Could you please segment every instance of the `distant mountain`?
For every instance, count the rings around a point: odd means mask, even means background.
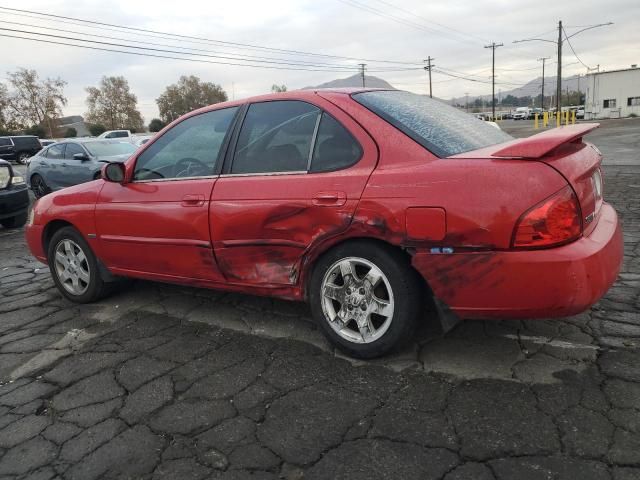
[[[500,89],[500,85],[496,85],[496,97],[501,99],[509,95],[516,97],[530,96],[535,97],[541,93],[542,81],[542,77],[538,77],[519,87],[509,90]],[[563,76],[562,85],[563,95],[569,89],[570,92],[581,90],[580,91],[584,92],[586,87],[586,81],[584,76],[580,77],[576,75],[564,78]],[[545,98],[556,94],[556,76],[545,76]],[[469,96],[468,101],[472,102],[477,98],[487,101],[491,100],[491,94],[476,96]],[[451,103],[465,104],[465,97],[452,98]]]
[[[347,78],[333,80],[316,86],[311,86],[305,87],[302,89],[338,88],[362,87],[362,78],[360,74],[357,74]],[[383,79],[373,76],[365,75],[365,86],[369,88],[385,88],[394,89],[394,87]]]

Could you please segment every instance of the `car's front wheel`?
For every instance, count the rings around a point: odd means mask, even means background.
[[[108,285],[101,278],[96,258],[89,246],[80,233],[74,227],[64,227],[54,233],[49,244],[48,253],[48,262],[53,279],[59,291],[68,299],[78,303],[86,303],[98,300],[108,293]]]
[[[420,284],[404,255],[390,248],[367,242],[355,242],[339,246],[323,256],[316,265],[311,279],[309,295],[312,313],[317,323],[329,339],[342,350],[352,356],[362,358],[371,358],[383,355],[407,341],[414,331],[420,307]]]

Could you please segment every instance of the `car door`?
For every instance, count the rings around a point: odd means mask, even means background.
[[[269,287],[296,284],[302,257],[315,242],[343,231],[348,227],[367,180],[377,161],[377,150],[371,138],[347,115],[329,102],[318,97],[318,105],[296,100],[283,100],[254,103],[248,107],[241,126],[232,142],[234,149],[227,154],[224,172],[214,186],[211,205],[211,234],[219,266],[228,281]]]
[[[180,281],[216,281],[222,278],[215,261],[210,241],[208,212],[211,192],[220,169],[228,132],[237,112],[237,106],[198,114],[186,118],[149,144],[134,158],[127,162],[127,175],[130,180],[123,184],[106,182],[97,201],[95,218],[98,241],[99,256],[116,271],[143,274],[156,278],[165,278]]]
[[[67,185],[66,186],[74,185],[93,180],[92,163],[88,154],[84,148],[80,144],[69,142],[66,145],[62,167],[64,170],[64,178]],[[73,157],[77,154],[82,154],[86,155],[86,159],[84,161]]]
[[[67,181],[65,178],[65,169],[63,164],[66,164],[64,157],[66,147],[66,143],[58,143],[48,147],[46,154],[46,161],[43,162],[41,172],[48,187],[55,190],[68,186]]]

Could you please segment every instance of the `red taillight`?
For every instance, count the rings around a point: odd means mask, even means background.
[[[512,244],[513,248],[533,248],[546,247],[566,243],[576,239],[581,235],[582,227],[580,208],[576,197],[571,187],[567,187],[543,201],[522,215],[517,224],[514,233]]]

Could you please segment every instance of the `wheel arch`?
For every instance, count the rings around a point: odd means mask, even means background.
[[[303,265],[301,273],[301,283],[302,295],[305,300],[308,300],[308,290],[312,274],[319,260],[326,254],[334,249],[347,244],[358,243],[364,243],[393,252],[400,255],[407,262],[407,266],[415,273],[416,278],[420,283],[421,288],[427,296],[429,298],[433,296],[433,292],[427,281],[419,273],[411,263],[411,249],[400,246],[379,238],[371,236],[355,236],[324,242],[306,256],[303,261]]]
[[[48,254],[49,246],[52,238],[55,233],[62,228],[67,227],[71,227],[77,230],[79,229],[76,226],[69,222],[65,220],[60,219],[56,219],[48,222],[43,230],[42,239],[42,243],[45,254]]]

